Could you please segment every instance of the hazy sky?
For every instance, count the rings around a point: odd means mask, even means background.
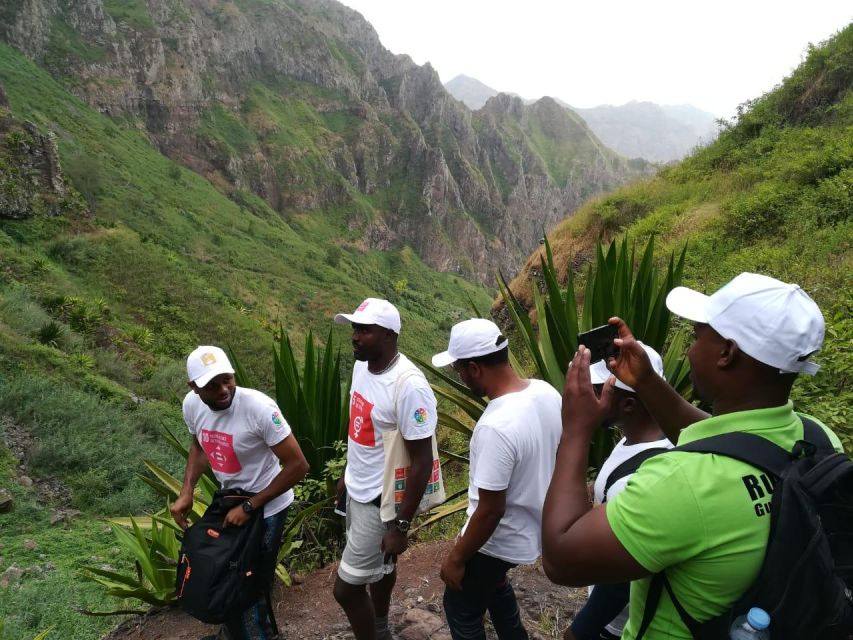
[[[579,107],[647,100],[663,104],[692,104],[720,116],[732,116],[737,105],[770,89],[799,65],[808,44],[821,42],[853,20],[853,4],[846,0],[717,0],[700,4],[690,0],[589,0],[585,2],[548,0],[342,0],[345,4],[359,11],[374,25],[384,45],[395,53],[408,53],[419,65],[429,61],[445,82],[462,73],[474,77],[497,90],[515,92],[529,99],[551,94]]]

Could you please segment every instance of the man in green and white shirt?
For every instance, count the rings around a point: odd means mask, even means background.
[[[635,639],[641,621],[651,574],[665,570],[677,599],[695,620],[705,621],[726,611],[756,578],[764,557],[769,531],[770,480],[751,465],[722,456],[675,452],[653,457],[640,467],[625,490],[604,506],[590,509],[584,483],[589,442],[615,380],[611,379],[598,401],[589,382],[589,352],[581,347],[567,375],[563,404],[563,433],[555,471],[543,512],[543,565],[552,581],[577,585],[631,579],[630,616],[622,638]],[[647,356],[624,323],[616,317],[610,321],[619,328],[619,355],[608,364],[618,379],[634,388],[646,407],[671,439],[681,444],[730,431],[750,431],[789,449],[803,436],[803,426],[788,397],[797,373],[815,374],[817,367],[808,358],[822,346],[824,321],[816,304],[798,287],[761,275],[743,273],[710,297],[679,286],[668,295],[668,309],[694,322],[694,341],[688,353],[694,390],[712,405],[712,417],[688,403],[651,370]],[[691,638],[666,593],[644,638]],[[827,430],[835,447],[842,450],[837,437]]]

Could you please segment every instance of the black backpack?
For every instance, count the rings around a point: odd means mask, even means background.
[[[835,452],[825,431],[810,419],[801,416],[804,427],[804,438],[788,451],[764,438],[745,432],[728,433],[699,440],[669,450],[720,454],[746,462],[768,474],[762,490],[773,492],[769,504],[771,516],[769,540],[763,564],[756,580],[725,614],[701,623],[692,618],[677,600],[664,571],[652,577],[637,640],[641,640],[653,618],[663,590],[667,591],[681,619],[696,640],[726,640],[733,620],[753,607],[762,607],[770,616],[770,637],[774,640],[847,640],[853,636],[853,462],[845,454]]]
[[[241,504],[254,494],[239,489],[217,490],[210,505],[202,517],[184,532],[176,578],[176,590],[178,601],[183,610],[201,621],[212,624],[222,623],[252,606],[262,594],[266,594],[270,621],[278,633],[269,598],[268,581],[265,577],[262,544],[264,533],[263,509],[255,510],[246,524],[239,527],[223,527],[224,518],[230,509]]]

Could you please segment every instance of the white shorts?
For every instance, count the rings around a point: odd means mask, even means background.
[[[395,570],[394,559],[389,557],[386,563],[386,558],[381,549],[381,543],[388,526],[380,520],[380,508],[371,503],[361,503],[348,498],[346,513],[346,543],[338,569],[338,575],[345,582],[352,585],[363,585],[377,582]]]

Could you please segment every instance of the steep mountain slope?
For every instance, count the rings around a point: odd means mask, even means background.
[[[570,268],[582,274],[595,240],[624,234],[640,242],[654,234],[659,247],[668,250],[688,244],[685,283],[710,293],[742,271],[758,271],[798,284],[818,301],[828,326],[823,350],[815,357],[823,367],[815,378],[802,377],[795,387],[795,399],[801,409],[813,412],[839,431],[849,451],[853,449],[853,395],[850,374],[853,369],[853,349],[850,338],[853,327],[853,135],[853,25],[849,25],[828,42],[812,48],[805,62],[776,89],[748,105],[736,120],[723,130],[718,140],[650,180],[619,190],[586,204],[576,215],[560,224],[549,237],[561,275]],[[511,286],[529,306],[531,283],[536,281],[542,251],[532,254],[522,273]]]
[[[505,184],[497,181],[491,170],[497,155],[529,156],[527,139],[504,140],[489,124],[449,96],[430,66],[418,67],[407,56],[395,56],[382,47],[374,30],[359,14],[331,0],[240,0],[235,2],[152,0],[88,0],[72,3],[55,0],[16,0],[0,14],[0,31],[8,42],[42,65],[75,94],[100,112],[143,126],[160,150],[209,179],[224,191],[251,190],[282,214],[310,212],[341,215],[347,227],[358,231],[371,248],[411,246],[430,266],[490,282],[497,268],[509,272],[535,245],[542,230],[577,206],[576,193],[595,191],[594,184],[622,183],[649,170],[601,158],[569,185],[537,170],[541,167],[517,165]],[[537,208],[538,201],[554,202],[559,212]],[[507,238],[499,232],[506,227],[519,230]],[[596,172],[601,163],[609,166],[607,176]]]

